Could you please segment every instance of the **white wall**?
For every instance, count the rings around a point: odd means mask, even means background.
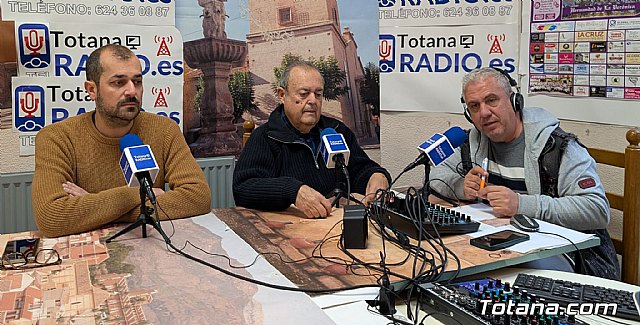
[[[0,173],[16,173],[34,171],[34,156],[26,157],[19,157],[19,142],[18,133],[12,129],[0,129]]]

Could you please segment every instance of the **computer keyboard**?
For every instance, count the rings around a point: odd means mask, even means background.
[[[513,284],[513,288],[518,287],[522,290],[527,290],[529,294],[535,294],[537,297],[544,298],[548,301],[554,301],[562,305],[567,305],[570,303],[612,303],[617,304],[617,310],[616,317],[639,321],[640,316],[634,302],[632,292],[573,282],[520,273]]]

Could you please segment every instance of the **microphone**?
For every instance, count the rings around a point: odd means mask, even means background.
[[[321,133],[321,143],[320,150],[327,169],[335,168],[337,164],[339,167],[344,167],[348,165],[350,151],[342,134],[336,132],[336,130],[332,128],[324,128]]]
[[[454,149],[460,146],[467,138],[466,132],[461,128],[457,126],[454,126],[445,131],[444,134],[437,133],[417,147],[421,152],[417,159],[407,166],[403,171],[403,173],[415,168],[416,166],[428,163],[433,166],[437,166],[452,155],[454,153]]]
[[[143,144],[142,140],[135,134],[128,134],[120,139],[120,150],[122,154],[120,161],[120,165],[125,181],[129,187],[138,187],[142,186],[149,198],[150,202],[154,205],[156,204],[156,198],[152,189],[154,182],[159,170],[154,156],[149,146]]]

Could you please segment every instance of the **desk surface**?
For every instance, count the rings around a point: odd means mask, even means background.
[[[78,235],[40,240],[45,248],[55,248],[63,258],[63,264],[21,271],[0,271],[0,324],[18,320],[49,323],[104,324],[129,323],[180,324],[332,324],[331,319],[304,293],[275,290],[236,279],[168,251],[159,234],[149,227],[149,237],[141,238],[141,229],[135,229],[112,243],[105,244],[104,240],[121,228],[114,227]],[[176,233],[170,238],[177,247],[188,246],[185,250],[191,254],[238,274],[276,284],[290,286],[295,286],[264,260],[259,258],[253,267],[243,269],[230,269],[224,257],[208,255],[188,245],[186,240],[208,252],[230,256],[229,263],[235,266],[249,265],[257,254],[212,214],[198,217],[173,221]],[[5,247],[7,240],[38,237],[38,232],[0,235],[0,248]],[[171,237],[172,229],[170,222],[163,222],[163,228]]]
[[[300,287],[322,289],[371,283],[376,283],[381,273],[374,270],[366,270],[358,265],[338,247],[339,237],[342,230],[342,209],[334,210],[330,217],[325,219],[307,219],[294,207],[281,212],[267,212],[241,208],[214,209],[213,213],[230,227],[243,239],[259,252],[275,252],[293,261],[311,257],[326,257],[309,259],[300,263],[283,263],[281,259],[275,256],[266,256],[270,263]],[[442,238],[447,247],[456,254],[460,261],[460,270],[457,275],[462,276],[480,273],[573,251],[574,247],[568,243],[563,246],[527,254],[523,254],[507,249],[491,252],[469,245],[469,235],[456,235]],[[408,255],[405,250],[387,241],[385,246],[386,252],[386,264],[392,272],[406,276],[411,276],[413,269],[413,257]],[[380,266],[380,253],[383,249],[381,237],[370,225],[367,249],[352,249],[348,251],[359,260]],[[439,280],[446,280],[456,275],[457,263],[450,255],[445,272]],[[599,241],[595,237],[576,246],[583,248],[598,245]],[[508,219],[486,221],[495,226],[496,222],[508,224]],[[392,281],[401,281],[400,277],[392,277]]]
[[[272,289],[232,278],[208,267],[195,263],[169,251],[158,233],[149,228],[149,238],[141,238],[140,229],[133,230],[107,245],[103,241],[122,227],[112,227],[84,234],[41,240],[43,248],[55,248],[63,258],[63,264],[20,271],[0,271],[0,324],[12,320],[40,320],[53,319],[64,323],[91,320],[97,323],[116,323],[123,320],[164,324],[189,323],[210,323],[212,315],[226,324],[331,324],[333,320],[304,293]],[[316,251],[326,258],[333,257],[332,261],[319,258],[307,259],[333,226],[332,234],[340,234],[341,210],[336,211],[329,219],[303,219],[294,208],[281,213],[268,213],[238,208],[214,210],[214,214],[162,223],[163,227],[175,245],[200,258],[243,276],[289,287],[320,288],[339,288],[366,283],[375,283],[380,274],[357,266],[346,267],[344,263],[336,263],[334,258],[346,259],[337,246],[338,238],[330,239]],[[443,240],[461,258],[462,274],[480,272],[540,257],[504,251],[489,259],[487,252],[468,245],[468,236],[453,236]],[[381,243],[370,228],[369,249],[352,251],[358,258],[378,263]],[[387,264],[401,261],[407,253],[387,243]],[[37,231],[17,234],[0,235],[0,249],[8,240],[39,237]],[[231,268],[229,263],[235,267],[252,264],[257,255],[256,251],[263,253],[274,252],[280,255],[266,255],[249,268]],[[393,271],[411,273],[411,265],[391,266]],[[288,259],[305,261],[297,263],[282,263]],[[448,267],[450,274],[455,267],[451,263]],[[229,256],[229,261],[220,255]],[[190,243],[202,249],[193,248]]]

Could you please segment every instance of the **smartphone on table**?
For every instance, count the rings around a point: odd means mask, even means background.
[[[11,265],[20,264],[26,263],[29,258],[33,259],[38,248],[39,238],[29,238],[27,239],[23,239],[8,241],[5,247],[4,251],[2,255],[2,259],[3,265],[7,263]]]
[[[530,239],[529,235],[515,231],[511,230],[503,230],[498,232],[481,236],[482,237],[472,238],[470,241],[471,245],[481,248],[486,250],[493,251],[509,247],[522,242]]]

